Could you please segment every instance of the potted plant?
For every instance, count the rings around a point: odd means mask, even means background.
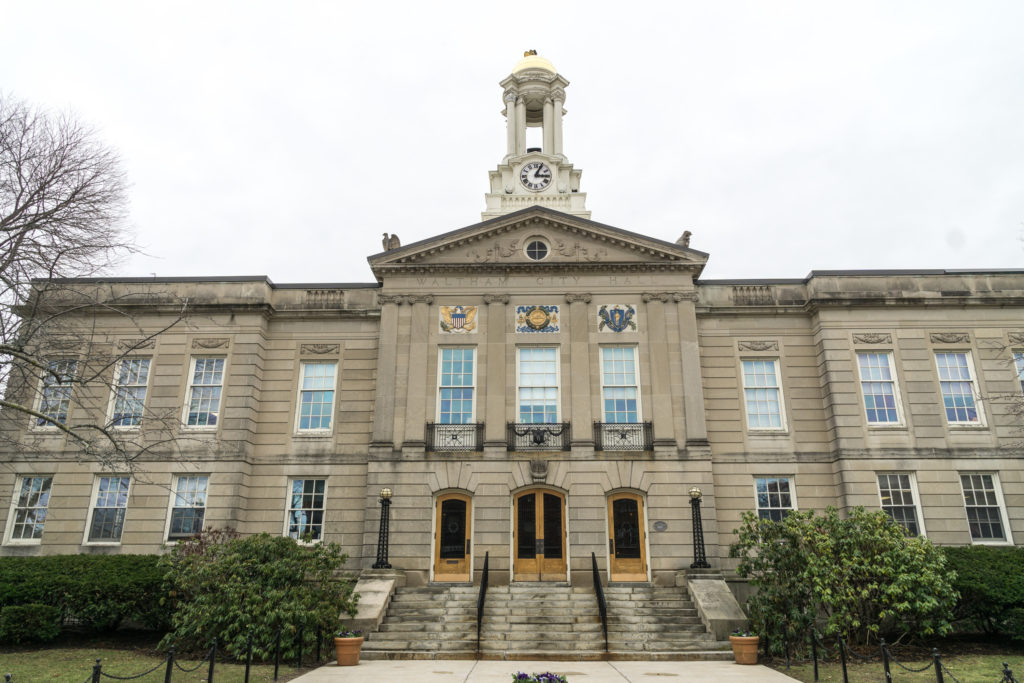
[[[336,634],[334,638],[334,642],[336,650],[337,664],[340,666],[353,666],[358,664],[362,645],[364,640],[361,630],[345,630],[343,629]]]
[[[753,665],[757,664],[758,656],[759,636],[746,629],[736,629],[730,636],[730,642],[733,650],[735,662],[742,665]]]
[[[517,672],[511,675],[515,683],[568,683],[566,676],[549,672],[528,674],[523,672]]]

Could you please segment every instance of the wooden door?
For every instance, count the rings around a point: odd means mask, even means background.
[[[515,524],[513,540],[514,551],[513,581],[566,581],[565,509],[564,496],[558,492],[537,489],[517,494],[514,499],[514,516]]]
[[[440,582],[466,582],[471,580],[470,558],[471,542],[471,498],[463,494],[453,493],[438,497],[436,505],[436,523],[434,539],[434,580]]]
[[[619,493],[608,498],[610,573],[609,581],[647,581],[646,549],[645,544],[645,529],[642,497],[632,493]]]

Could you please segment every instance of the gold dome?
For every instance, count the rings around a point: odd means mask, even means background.
[[[524,52],[524,56],[516,65],[511,72],[516,73],[529,69],[542,69],[553,73],[557,73],[556,69],[549,60],[538,55],[534,49]]]

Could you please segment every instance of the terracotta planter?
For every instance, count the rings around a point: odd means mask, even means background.
[[[743,665],[757,665],[758,656],[759,636],[734,636],[730,635],[730,641],[734,653],[735,663]]]
[[[337,664],[340,666],[353,666],[358,664],[364,637],[344,638],[335,637],[334,642],[336,650]]]

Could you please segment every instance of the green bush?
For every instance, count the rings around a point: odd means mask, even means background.
[[[0,609],[0,642],[15,645],[28,642],[44,643],[52,641],[59,635],[61,628],[61,614],[59,609],[50,605],[40,604],[26,604],[22,605],[9,605]]]
[[[161,564],[166,570],[166,604],[173,607],[172,628],[161,644],[196,649],[204,649],[215,636],[221,649],[238,659],[245,656],[247,639],[251,634],[254,657],[265,658],[272,656],[276,631],[282,629],[282,657],[291,658],[297,653],[294,634],[302,627],[308,639],[320,628],[326,634],[337,630],[341,613],[354,615],[356,601],[351,578],[338,574],[346,558],[336,544],[301,545],[293,539],[262,534],[243,538],[229,538],[218,532],[205,532],[201,536],[178,544]]]
[[[49,605],[58,609],[63,620],[68,621],[88,630],[99,631],[115,629],[126,618],[153,628],[163,628],[167,619],[166,609],[159,605],[163,573],[158,565],[159,557],[154,555],[56,555],[37,557],[14,557],[0,558],[0,606],[35,604]]]
[[[892,638],[940,635],[950,632],[956,594],[949,582],[955,578],[947,568],[945,556],[926,539],[910,537],[882,511],[870,512],[855,507],[844,520],[833,507],[822,516],[815,516],[814,511],[789,513],[782,522],[762,521],[752,512],[745,513],[730,554],[741,559],[737,571],[759,590],[747,603],[756,631],[768,638],[772,651],[781,652],[784,640],[793,643],[806,642],[810,625],[816,622],[826,635],[842,635],[863,645],[880,636]]]
[[[943,549],[949,565],[956,573],[954,588],[961,594],[955,614],[970,630],[979,630],[989,634],[1002,634],[1024,641],[1024,548],[1017,547],[967,546],[963,547],[948,547]]]

